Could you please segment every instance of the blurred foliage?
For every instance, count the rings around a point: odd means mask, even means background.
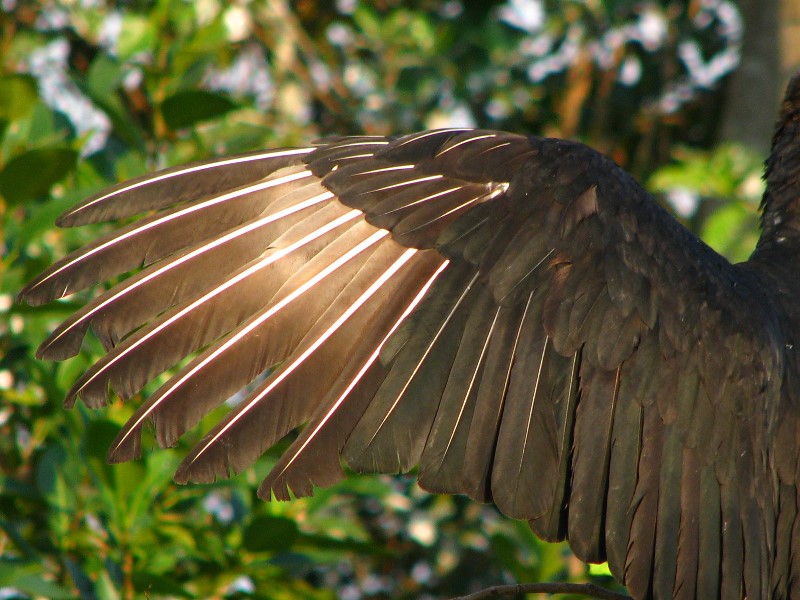
[[[680,147],[675,149],[672,163],[657,170],[649,180],[649,189],[666,195],[678,212],[688,218],[687,225],[716,250],[734,262],[745,261],[755,247],[758,237],[758,206],[765,187],[762,179],[763,167],[763,158],[741,146],[733,144],[723,144],[710,151],[703,151]]]
[[[278,454],[274,451],[240,477],[211,486],[174,487],[170,475],[198,432],[173,450],[148,452],[136,463],[110,466],[104,462],[106,448],[135,405],[116,403],[102,411],[62,410],[61,402],[74,379],[101,351],[91,339],[77,357],[57,365],[34,360],[35,346],[80,303],[72,299],[35,309],[13,304],[15,291],[49,263],[92,238],[99,229],[54,230],[53,221],[66,207],[109,184],[158,168],[223,153],[300,143],[328,133],[391,133],[458,124],[576,137],[594,145],[641,177],[662,166],[648,181],[668,197],[733,199],[714,212],[691,205],[685,221],[732,257],[741,258],[752,245],[760,160],[733,146],[712,151],[722,94],[715,85],[734,66],[740,35],[733,6],[721,0],[563,2],[527,0],[477,3],[441,2],[274,0],[243,2],[161,0],[132,2],[3,0],[0,15],[0,216],[3,226],[0,274],[0,583],[1,597],[94,598],[421,598],[454,595],[501,582],[593,579],[611,584],[602,566],[589,571],[571,556],[565,544],[542,544],[524,524],[500,517],[494,509],[456,498],[426,495],[408,478],[354,477],[311,498],[288,503],[262,503],[255,497],[255,486]]]

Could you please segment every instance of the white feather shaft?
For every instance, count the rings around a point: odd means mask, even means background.
[[[90,318],[103,309],[138,288],[165,274],[169,271],[193,259],[226,243],[282,218],[329,199],[333,198],[333,193],[325,192],[278,212],[269,215],[239,228],[198,248],[187,254],[162,266],[146,276],[127,287],[115,293],[111,293],[105,300],[89,311],[50,341],[50,346],[63,336],[67,334],[76,326]]]
[[[378,357],[384,345],[389,338],[415,308],[424,297],[433,283],[450,262],[446,259],[428,280],[389,331],[347,387],[326,412],[313,429],[304,442],[291,457],[278,475],[285,473],[305,449],[316,437],[321,430],[332,417]]]
[[[214,361],[251,332],[327,277],[356,256],[385,237],[390,233],[386,230],[379,230],[350,250],[273,306],[243,327],[181,377],[172,381],[155,403],[140,415],[120,441],[119,445],[123,444],[128,436],[166,400],[168,396],[208,365]]]
[[[73,215],[94,205],[120,194],[164,180],[189,174],[232,165],[287,156],[306,154],[314,150],[313,146],[305,148],[295,148],[236,157],[196,165],[148,178],[131,184],[101,196],[89,203],[67,213],[69,215]]]
[[[71,261],[51,272],[37,283],[34,289],[63,271],[74,267],[78,263],[99,252],[135,236],[143,232],[186,215],[232,199],[307,177],[312,176],[311,171],[302,171],[242,188],[189,206],[184,209],[147,223],[110,240],[76,257]]]
[[[203,445],[191,461],[194,462],[201,456],[221,437],[235,425],[266,396],[295,370],[309,357],[328,339],[372,296],[404,265],[409,261],[418,250],[411,248],[403,253],[357,300],[346,309],[341,316],[302,353],[290,364],[262,391],[242,406],[234,417]]]
[[[295,250],[307,244],[328,232],[361,215],[361,211],[353,210],[328,223],[294,243],[269,255],[236,276],[227,280],[222,284],[187,306],[133,343],[111,359],[81,385],[76,394],[87,385],[119,360],[176,321],[180,319],[227,289],[259,271]]]

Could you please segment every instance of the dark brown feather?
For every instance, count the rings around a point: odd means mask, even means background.
[[[486,362],[486,355],[497,325],[499,307],[494,306],[490,293],[485,289],[481,289],[479,297],[473,303],[470,314],[465,324],[465,335],[459,347],[420,461],[418,480],[422,487],[436,493],[464,493],[464,461],[473,414],[479,387]]]
[[[365,331],[366,338],[362,339],[362,348],[374,348],[373,354],[363,360],[351,360],[327,395],[307,425],[287,451],[283,454],[259,488],[260,497],[267,499],[272,495],[279,499],[289,499],[289,491],[296,496],[311,495],[314,486],[331,485],[344,476],[339,464],[344,446],[349,436],[388,373],[391,366],[383,365],[379,359],[381,347],[423,297],[447,264],[441,263],[426,282],[422,285],[382,340],[378,339],[378,329],[370,328]]]
[[[704,465],[700,473],[700,494],[702,501],[699,506],[698,526],[699,530],[699,549],[696,598],[717,598],[720,594],[720,587],[722,547],[723,536],[721,535],[722,519],[721,490],[713,466]]]
[[[288,230],[277,240],[265,256],[224,277],[217,287],[189,303],[170,309],[130,336],[96,363],[75,383],[66,400],[71,403],[78,395],[89,405],[101,405],[107,400],[109,384],[121,398],[129,398],[154,377],[175,364],[182,358],[235,327],[264,307],[288,275],[292,273],[353,225],[359,216],[336,204],[330,204]],[[322,235],[314,237],[319,231],[326,231]],[[297,250],[283,254],[296,246]],[[230,284],[238,279],[236,286]]]
[[[398,290],[420,288],[442,262],[433,255],[424,253],[411,259],[406,253],[383,272],[390,277],[381,285],[373,289],[381,280],[377,277],[367,289],[363,281],[352,282],[341,292],[345,297],[330,307],[295,350],[272,376],[259,386],[205,436],[182,462],[176,474],[177,481],[208,482],[240,472],[294,428],[309,420],[317,409],[317,403],[333,386],[351,360],[358,362],[367,358],[373,349],[359,345],[360,333],[371,323],[380,331],[391,325],[407,306],[407,299]],[[345,312],[356,306],[350,316]],[[235,439],[240,443],[230,444]]]
[[[529,520],[529,524],[534,532],[545,540],[556,541],[563,540],[567,534],[568,507],[571,490],[572,462],[572,450],[576,407],[579,397],[579,375],[581,364],[581,354],[577,351],[570,359],[568,368],[563,369],[560,395],[551,406],[555,413],[557,426],[554,450],[558,461],[557,476],[553,493],[550,497],[550,505],[545,513],[539,517]]]
[[[209,290],[249,262],[254,260],[287,229],[325,205],[327,192],[317,184],[308,184],[294,191],[286,190],[286,195],[271,203],[265,214],[238,227],[231,228],[172,255],[141,271],[90,302],[59,326],[39,348],[39,356],[51,359],[62,359],[76,354],[90,324],[107,351],[117,345],[119,341],[136,328],[171,307],[191,299]]]
[[[682,487],[684,456],[681,437],[674,427],[667,426],[664,431],[662,457],[658,487],[658,502],[656,524],[655,550],[653,560],[653,593],[656,598],[665,598],[674,597],[678,564],[690,563],[698,558],[696,554],[689,556],[687,547],[683,553],[679,544],[681,529],[681,501],[683,493]],[[686,513],[685,518],[691,518],[692,514]]]
[[[68,227],[118,219],[179,203],[222,193],[264,178],[279,169],[293,165],[300,165],[302,157],[312,149],[289,148],[267,151],[258,151],[233,157],[182,165],[163,170],[156,174],[147,174],[121,183],[88,198],[63,214],[57,222],[59,226]]]
[[[643,416],[642,398],[637,394],[637,383],[644,374],[653,371],[656,366],[649,354],[642,352],[641,349],[623,364],[620,379],[619,400],[614,411],[608,474],[608,495],[606,504],[605,527],[605,541],[606,555],[611,572],[620,579],[624,577],[626,557],[628,552],[633,516],[634,495],[638,478],[638,465],[643,442],[642,438]],[[645,339],[644,344],[654,345],[652,337]]]
[[[276,193],[285,194],[294,187],[306,185],[310,178],[306,169],[301,166],[287,168],[257,184],[244,186],[217,196],[210,196],[151,215],[104,236],[55,263],[52,268],[29,283],[19,294],[28,303],[36,305],[59,298],[115,276],[152,263],[186,247],[223,233],[259,215],[277,199]],[[290,179],[280,186],[274,183]]]
[[[611,449],[614,414],[619,397],[619,380],[621,368],[611,371],[597,369],[588,359],[581,362],[580,380],[581,392],[576,413],[568,529],[570,544],[576,555],[583,560],[597,562],[605,560],[605,504],[607,500],[609,456]]]
[[[530,313],[532,294],[528,302],[509,307],[501,306],[498,315],[497,329],[490,342],[487,352],[486,365],[480,381],[465,451],[463,481],[466,494],[480,501],[488,501],[492,500],[491,479],[498,434],[512,369],[518,348],[521,331]]]
[[[552,505],[553,496],[557,493],[563,448],[560,447],[560,424],[570,417],[563,414],[564,406],[570,403],[565,396],[571,386],[565,376],[569,374],[568,360],[555,353],[549,338],[542,332],[540,299],[534,297],[530,312],[520,333],[519,343],[511,373],[496,449],[492,477],[492,491],[495,503],[507,514],[524,519],[536,519],[545,514]]]
[[[254,380],[259,374],[283,361],[293,352],[326,310],[336,302],[346,302],[340,295],[346,285],[361,282],[367,285],[385,265],[397,259],[404,250],[398,245],[378,236],[374,228],[362,221],[357,223],[294,273],[286,272],[288,279],[261,310],[195,358],[147,400],[123,429],[112,448],[112,457],[117,461],[130,456],[131,433],[130,426],[135,422],[139,428],[145,416],[156,424],[156,440],[163,447],[173,445],[181,435],[217,405]],[[121,439],[127,439],[127,445],[118,445]]]
[[[471,304],[481,294],[470,269],[448,269],[441,277],[443,291],[449,293],[433,296],[435,301],[426,305],[412,334],[398,354],[388,375],[345,446],[343,458],[355,470],[361,472],[405,472],[418,464],[441,400],[461,340]]]

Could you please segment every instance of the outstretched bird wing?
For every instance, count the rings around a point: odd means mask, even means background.
[[[26,287],[20,297],[36,305],[143,266],[130,278],[102,293],[60,326],[40,348],[39,356],[59,360],[76,353],[90,325],[108,352],[77,381],[67,400],[102,406],[112,389],[125,399],[188,355],[197,354],[140,406],[108,452],[112,461],[138,457],[142,425],[153,422],[158,443],[169,446],[213,408],[252,382],[259,381],[186,457],[177,474],[178,481],[210,481],[242,470],[291,430],[306,425],[259,489],[262,497],[311,494],[313,485],[328,485],[341,478],[340,455],[356,471],[403,472],[418,466],[420,484],[432,491],[469,494],[529,523],[545,540],[568,539],[580,559],[608,562],[636,598],[770,598],[776,508],[767,447],[780,390],[779,333],[753,271],[732,265],[685,230],[628,176],[607,159],[581,144],[486,131],[440,130],[398,138],[350,137],[325,140],[312,147],[264,152],[173,169],[117,186],[77,206],[60,219],[65,226],[145,214],[139,219],[66,257]]]

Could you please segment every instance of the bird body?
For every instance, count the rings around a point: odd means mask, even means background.
[[[796,340],[800,334],[800,278],[797,271],[800,227],[799,85],[795,79],[787,93],[767,170],[762,239],[749,262],[732,265],[681,226],[627,174],[598,152],[574,142],[477,130],[438,130],[394,138],[364,136],[326,139],[306,148],[267,151],[175,168],[118,185],[68,210],[59,223],[66,226],[144,215],[57,262],[22,291],[21,299],[38,305],[132,270],[138,272],[93,299],[55,331],[40,347],[40,358],[61,360],[77,352],[90,326],[108,352],[77,381],[67,397],[97,408],[109,400],[109,388],[125,399],[187,356],[193,357],[139,407],[108,452],[111,461],[131,460],[141,453],[141,428],[152,422],[158,444],[169,447],[211,409],[270,371],[196,446],[179,467],[176,480],[207,482],[241,471],[293,429],[304,426],[258,490],[263,499],[302,496],[342,478],[340,458],[355,471],[397,473],[417,468],[420,485],[434,492],[463,494],[494,503],[508,516],[526,520],[544,540],[568,539],[579,559],[607,562],[635,598],[800,598],[800,516],[798,510],[800,371]]]

